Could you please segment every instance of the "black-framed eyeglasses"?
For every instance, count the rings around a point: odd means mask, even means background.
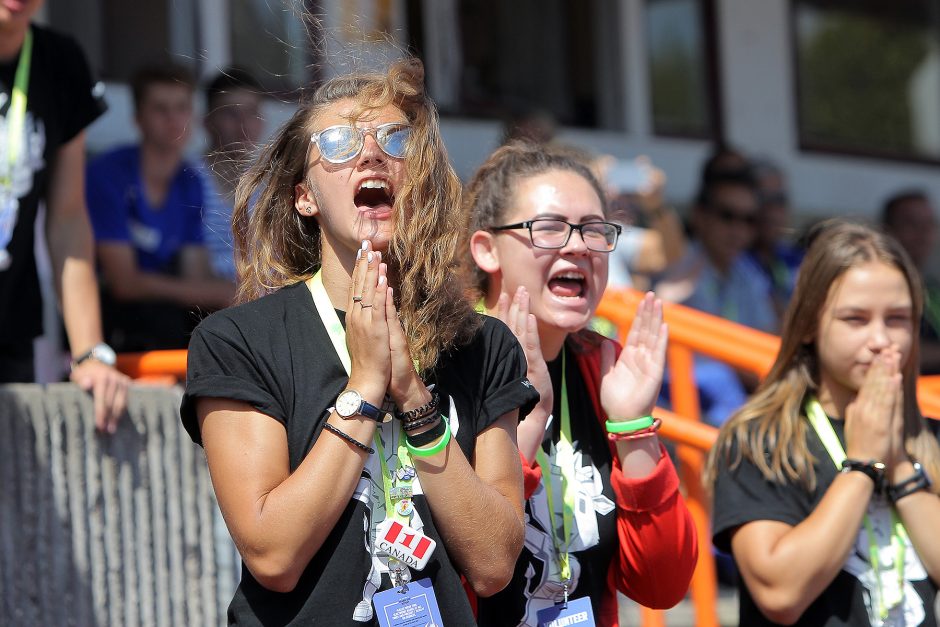
[[[403,158],[407,152],[411,126],[406,123],[388,123],[372,128],[363,128],[350,125],[342,125],[332,126],[312,134],[310,140],[311,144],[318,146],[321,156],[327,161],[334,164],[346,163],[356,157],[363,148],[366,134],[372,134],[380,148],[388,155],[395,158]]]
[[[490,231],[498,231],[524,229],[528,229],[531,242],[534,247],[546,249],[560,249],[567,245],[573,231],[578,230],[587,249],[597,252],[612,252],[616,247],[618,238],[622,231],[622,226],[611,222],[597,221],[575,224],[560,219],[550,218],[539,218],[514,224],[491,227]]]

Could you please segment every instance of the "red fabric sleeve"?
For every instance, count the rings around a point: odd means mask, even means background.
[[[630,479],[623,476],[615,444],[610,442],[612,460],[611,485],[617,502],[618,556],[612,562],[608,575],[609,601],[600,609],[598,625],[616,625],[616,590],[620,591],[640,604],[653,609],[666,609],[678,603],[686,594],[698,557],[697,534],[692,519],[679,492],[679,479],[670,459],[663,448],[656,468],[649,476],[639,479]],[[600,404],[600,347],[595,346],[577,353],[578,364],[602,428],[606,430],[606,416]],[[622,347],[615,343],[615,353],[618,357]]]
[[[540,483],[542,475],[540,466],[536,463],[528,461],[520,450],[520,460],[522,465],[524,485],[524,498],[527,502]]]
[[[620,554],[611,564],[608,584],[642,605],[655,609],[666,609],[674,606],[685,596],[697,561],[698,552],[696,528],[679,491],[679,479],[665,448],[653,474],[641,479],[630,479],[623,476],[617,460],[611,474],[611,484],[617,501],[617,525]]]

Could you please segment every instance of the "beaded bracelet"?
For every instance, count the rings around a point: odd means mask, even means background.
[[[324,428],[367,453],[371,455],[375,453],[375,449],[367,446],[331,424],[327,422],[324,424]]]
[[[414,409],[406,411],[407,412],[396,411],[396,417],[400,420],[405,421],[412,420],[419,417],[423,417],[436,409],[439,403],[439,395],[435,392],[434,392],[429,402]]]
[[[607,420],[605,424],[608,433],[622,433],[639,431],[650,427],[654,422],[653,416],[647,415],[635,419],[624,421],[615,421]]]
[[[440,412],[434,412],[434,413],[424,418],[419,419],[415,421],[403,423],[402,428],[406,433],[427,425],[431,424],[440,418]]]
[[[442,414],[441,419],[445,426],[445,430],[438,443],[429,448],[419,448],[412,445],[407,437],[405,444],[408,451],[413,455],[419,457],[428,457],[436,454],[444,450],[447,446],[451,438],[451,431],[449,425],[449,420]]]
[[[433,427],[422,433],[414,435],[406,432],[406,436],[407,440],[412,446],[419,447],[425,446],[431,443],[440,437],[446,431],[446,425],[442,419],[438,416],[434,419],[438,422]]]
[[[654,436],[661,426],[662,422],[661,420],[657,418],[653,422],[650,427],[632,432],[608,433],[608,438],[612,441],[624,441],[640,439]]]

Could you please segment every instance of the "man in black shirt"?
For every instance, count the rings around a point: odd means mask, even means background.
[[[42,303],[34,255],[34,224],[40,202],[45,202],[47,213],[45,232],[73,359],[71,380],[94,392],[97,427],[112,431],[125,408],[128,379],[113,368],[114,354],[102,340],[91,231],[83,194],[84,156],[84,130],[104,109],[81,50],[71,39],[30,24],[30,19],[42,4],[42,0],[25,0],[20,6],[0,4],[0,232],[0,382],[30,382],[33,378],[32,340],[42,332],[41,312]]]

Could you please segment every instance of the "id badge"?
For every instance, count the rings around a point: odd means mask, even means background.
[[[557,604],[552,607],[541,610],[537,612],[538,627],[594,627],[595,625],[590,598],[584,597],[574,600],[570,600],[565,604]]]
[[[373,598],[373,602],[376,612],[376,617],[381,627],[443,627],[442,617],[430,579],[426,578],[407,584],[407,593],[398,587],[377,593]]]
[[[416,570],[420,570],[424,568],[436,547],[436,542],[423,533],[392,519],[386,519],[376,527],[376,547],[390,557],[395,559]]]

